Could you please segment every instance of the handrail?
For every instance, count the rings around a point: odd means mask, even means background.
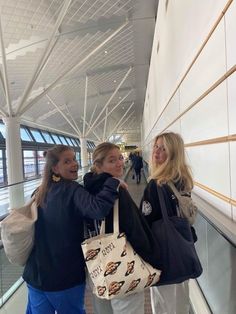
[[[232,231],[236,230],[236,223],[229,218],[212,205],[203,199],[198,195],[194,192],[192,192],[192,194],[193,198],[197,205],[199,214],[221,235],[222,236],[235,248],[236,246],[236,233]],[[202,209],[200,208],[204,208],[204,212]]]
[[[40,175],[35,177],[34,178],[21,181],[11,184],[2,185],[1,184],[0,189],[2,188],[5,188],[13,186],[20,184],[26,183],[32,181],[41,179],[43,177]],[[86,169],[90,166],[83,166],[85,167],[80,167],[79,170],[81,172],[83,168],[87,168]]]
[[[14,183],[5,185],[1,185],[0,188],[1,190],[1,188],[5,188],[13,186],[20,184],[26,183],[32,181],[38,180],[42,178],[42,176],[37,176],[39,177],[35,177],[31,179],[26,179],[28,180],[21,181]]]

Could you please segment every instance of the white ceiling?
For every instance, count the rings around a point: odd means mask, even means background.
[[[0,36],[1,40],[0,75],[1,82],[0,95],[0,116],[20,116],[22,123],[41,128],[59,131],[73,135],[86,137],[91,140],[99,141],[108,139],[110,135],[115,134],[122,135],[120,139],[128,144],[140,141],[140,129],[154,30],[158,0],[0,0],[1,31]]]

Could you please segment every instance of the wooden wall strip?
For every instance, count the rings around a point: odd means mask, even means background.
[[[194,180],[194,185],[195,185],[206,191],[211,194],[217,197],[226,202],[232,204],[230,205],[236,206],[236,200],[230,198],[212,189],[211,189],[208,187],[195,181]]]
[[[229,142],[234,141],[236,141],[236,134],[231,135],[222,137],[221,137],[205,140],[195,142],[191,143],[185,144],[185,147],[190,147],[206,145],[221,143]]]

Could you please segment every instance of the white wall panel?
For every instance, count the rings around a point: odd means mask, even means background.
[[[177,91],[166,108],[161,117],[158,121],[157,124],[158,128],[162,131],[169,125],[178,117],[179,113],[179,92]],[[169,130],[172,127],[168,127]]]
[[[235,200],[236,202],[236,142],[231,142],[230,145],[230,159],[231,177],[231,198]],[[233,211],[233,218],[236,222],[236,209],[234,206]]]
[[[229,134],[236,134],[236,73],[235,73],[229,77],[228,80],[228,102],[229,120]]]
[[[234,1],[233,1],[225,15],[226,35],[226,43],[227,63],[227,69],[229,69],[236,64],[236,42],[235,38],[236,30],[236,2]]]
[[[196,105],[181,118],[181,131],[186,143],[190,143],[202,140],[210,139],[228,135],[228,124],[227,101],[227,94],[226,83],[224,82],[209,94],[200,102]]]
[[[229,161],[229,147],[228,143],[222,143],[218,144],[205,145],[189,148],[187,149],[187,153],[189,157],[191,167],[193,171],[194,176],[194,180],[227,197],[231,196],[230,182]],[[231,217],[231,208],[230,204],[226,203],[225,214]]]
[[[231,206],[230,204],[217,197],[206,191],[197,186],[194,187],[194,192],[199,196],[205,200],[220,211],[221,212],[227,216],[232,219]]]
[[[225,39],[224,24],[222,20],[208,42],[206,46],[195,63],[180,87],[180,107],[181,111],[185,110],[189,106],[224,74],[226,70],[225,49]]]

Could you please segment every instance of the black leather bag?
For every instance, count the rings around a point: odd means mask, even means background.
[[[194,246],[192,234],[188,220],[185,218],[174,216],[169,217],[167,211],[165,200],[162,189],[159,185],[157,189],[159,199],[161,207],[162,219],[155,221],[152,225],[152,231],[160,247],[161,253],[162,274],[157,286],[162,285],[173,284],[180,283],[191,278],[196,278],[200,276],[202,272],[202,267]]]

